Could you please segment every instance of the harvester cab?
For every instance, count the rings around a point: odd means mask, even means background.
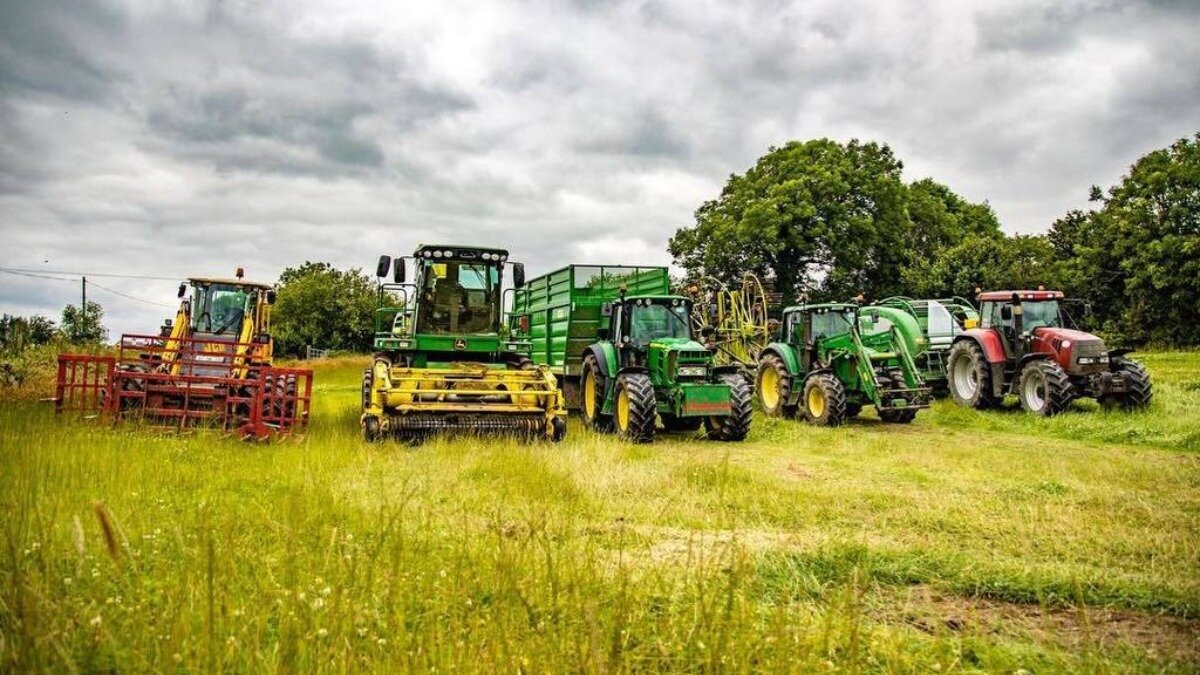
[[[530,341],[518,328],[506,326],[502,313],[504,271],[510,269],[513,289],[524,285],[524,265],[510,262],[506,250],[463,246],[419,246],[411,257],[381,256],[376,272],[380,280],[374,344],[376,352],[372,366],[364,371],[362,390],[363,413],[361,419],[365,437],[374,441],[388,434],[413,442],[438,431],[495,432],[560,440],[566,432],[565,407],[555,377],[529,360]],[[413,266],[413,282],[407,282],[407,265]]]
[[[1126,358],[1127,349],[1108,349],[1101,337],[1079,330],[1063,307],[1065,300],[1062,292],[1041,289],[1034,291],[997,291],[980,293],[980,325],[955,338],[947,363],[950,393],[958,404],[981,409],[997,406],[1009,392],[1017,395],[1024,409],[1037,415],[1048,416],[1064,411],[1075,398],[1094,397],[1102,403],[1130,409],[1143,408],[1150,403],[1153,391],[1149,374],[1140,363]]]
[[[760,356],[756,381],[756,390],[763,409],[768,415],[791,417],[801,408],[807,421],[820,426],[836,426],[857,415],[865,405],[874,405],[884,422],[910,423],[918,410],[929,406],[930,389],[925,386],[914,359],[925,350],[926,342],[915,319],[897,308],[880,306],[863,307],[854,303],[800,304],[784,310],[780,340],[769,345]]]
[[[306,427],[312,380],[312,370],[275,367],[269,316],[277,294],[271,285],[244,280],[240,267],[235,278],[192,277],[179,286],[180,305],[174,320],[166,320],[158,335],[122,335],[114,356],[64,354],[60,356],[55,399],[57,410],[99,411],[117,418],[133,418],[156,425],[183,428],[202,425],[220,427],[254,439]]]
[[[580,385],[584,421],[595,430],[614,431],[633,442],[651,442],[660,416],[667,431],[696,431],[703,425],[710,440],[741,441],[747,436],[751,420],[752,395],[748,382],[739,374],[737,365],[715,365],[713,352],[693,338],[691,321],[692,307],[689,298],[671,295],[629,295],[622,290],[617,298],[603,305],[601,326],[596,335],[600,339],[585,350]]]

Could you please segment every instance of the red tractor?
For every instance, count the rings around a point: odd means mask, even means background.
[[[1102,338],[1070,327],[1074,323],[1062,308],[1063,292],[1038,290],[1033,291],[998,291],[979,293],[980,326],[965,331],[955,338],[947,363],[949,391],[958,404],[980,409],[998,406],[1008,392],[1017,395],[1023,408],[1037,415],[1050,416],[1064,411],[1075,398],[1093,397],[1104,404],[1132,410],[1145,407],[1150,403],[1153,391],[1149,374],[1140,363],[1125,358],[1126,349],[1107,350]]]

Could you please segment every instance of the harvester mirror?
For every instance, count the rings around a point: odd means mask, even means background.
[[[1013,313],[1011,305],[1003,305],[1000,309],[1000,314],[1002,319],[1006,321],[1013,319]]]
[[[399,284],[405,281],[406,268],[403,258],[397,258],[394,262],[394,271],[393,278],[395,283]]]
[[[183,298],[186,292],[186,283],[181,283],[178,288],[177,295],[178,298]]]
[[[513,283],[516,288],[522,288],[525,284],[525,271],[523,263],[514,263],[513,268]]]
[[[390,256],[386,255],[381,255],[378,262],[376,274],[377,278],[383,278],[387,276],[390,269],[392,260]]]
[[[266,302],[271,305],[275,304],[277,297],[277,292],[273,289],[268,289],[266,293]]]

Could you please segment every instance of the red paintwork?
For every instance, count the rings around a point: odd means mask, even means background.
[[[1010,290],[1006,291],[997,291],[983,292],[977,295],[978,301],[994,301],[1001,302],[1010,301],[1014,293],[1018,294],[1021,300],[1031,300],[1036,301],[1041,300],[1062,299],[1066,296],[1060,291],[1036,290]]]
[[[1001,363],[1005,361],[1006,357],[1001,338],[998,332],[993,329],[975,328],[964,331],[960,337],[969,337],[975,339],[981,346],[984,352],[985,358],[991,363]]]
[[[1052,356],[1057,363],[1065,369],[1071,370],[1072,357],[1075,346],[1080,341],[1090,341],[1098,339],[1095,335],[1086,332],[1064,328],[1050,327],[1039,327],[1034,330],[1031,345],[1031,351],[1035,353],[1044,353]],[[1060,346],[1062,341],[1069,341],[1069,346],[1055,348],[1056,341]]]

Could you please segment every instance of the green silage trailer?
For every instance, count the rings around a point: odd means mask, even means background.
[[[741,441],[750,430],[752,389],[736,366],[717,366],[711,349],[692,338],[690,298],[670,294],[670,278],[666,267],[571,265],[531,280],[514,290],[509,314],[514,333],[528,336],[532,347],[529,357],[535,365],[548,367],[559,380],[569,407],[579,409],[587,425],[598,431],[613,431],[633,442],[653,441],[659,419],[667,431],[697,431],[703,425],[710,440]]]

